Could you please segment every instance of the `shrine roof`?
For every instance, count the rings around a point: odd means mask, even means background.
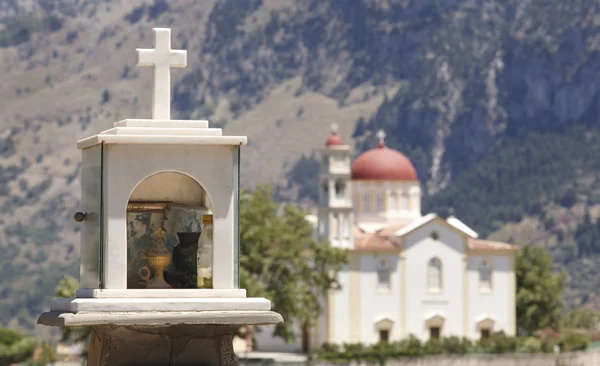
[[[80,150],[97,145],[101,143],[112,144],[162,144],[185,145],[225,145],[234,146],[245,145],[247,142],[247,136],[223,136],[221,128],[208,128],[208,121],[192,121],[180,120],[130,119],[115,123],[114,127],[99,134],[78,141],[77,145]]]

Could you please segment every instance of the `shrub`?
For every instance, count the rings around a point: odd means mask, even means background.
[[[25,338],[20,334],[14,331],[0,327],[0,365],[7,365],[22,362],[28,359],[33,355],[34,351],[37,346],[37,342],[34,340],[29,338]]]
[[[423,353],[429,355],[438,355],[444,353],[444,347],[441,341],[437,339],[431,339],[425,343],[423,347]]]
[[[590,343],[590,337],[586,334],[579,332],[568,332],[562,337],[558,343],[560,347],[562,352],[582,351],[587,349],[588,344]]]
[[[468,339],[464,337],[462,339],[453,335],[442,340],[442,344],[445,353],[452,354],[466,354],[472,346],[472,342]]]
[[[532,337],[525,337],[520,340],[520,342],[518,350],[519,353],[540,353],[542,350],[542,342],[540,339]]]

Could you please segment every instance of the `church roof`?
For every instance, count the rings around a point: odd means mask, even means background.
[[[378,133],[379,140],[378,147],[367,151],[360,155],[353,163],[351,169],[352,180],[381,180],[404,181],[418,181],[415,168],[411,162],[406,156],[395,150],[386,147],[384,141],[385,134],[381,129]]]
[[[397,250],[401,249],[400,242],[394,239],[399,239],[433,221],[444,223],[450,228],[465,235],[467,240],[467,249],[472,250],[513,251],[518,251],[518,246],[496,241],[477,239],[478,234],[456,218],[443,219],[436,214],[431,213],[415,221],[408,223],[398,223],[389,225],[372,232],[365,231],[361,227],[357,225],[353,227],[354,243],[353,251],[384,251]]]
[[[477,239],[473,238],[469,238],[468,243],[469,249],[476,250],[489,250],[512,251],[516,251],[519,249],[518,246],[496,241]]]
[[[351,171],[353,180],[384,180],[407,181],[416,181],[418,180],[415,168],[408,158],[399,152],[395,150],[386,147],[381,144],[378,148],[369,150],[359,156],[352,165]]]
[[[359,228],[355,226],[353,231],[354,239],[354,246],[353,250],[358,251],[383,251],[396,250],[400,247],[392,240],[390,236],[386,236],[377,234],[370,234],[363,231]]]

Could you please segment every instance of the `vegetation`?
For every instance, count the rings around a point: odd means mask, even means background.
[[[600,312],[596,310],[591,309],[574,309],[568,312],[563,316],[562,323],[563,327],[570,328],[586,329],[590,329],[594,330],[600,328]]]
[[[306,330],[313,325],[321,311],[320,298],[330,289],[338,288],[337,274],[347,262],[347,251],[331,247],[328,242],[318,242],[313,239],[313,227],[305,218],[305,213],[292,204],[282,207],[282,215],[278,214],[279,206],[273,198],[271,187],[262,185],[253,192],[243,191],[241,196],[240,225],[240,262],[241,286],[248,291],[248,296],[265,297],[273,301],[273,310],[281,314],[286,321],[276,327],[274,335],[290,341],[296,337],[292,331],[292,324],[300,324]]]
[[[531,337],[510,337],[500,332],[492,333],[489,339],[483,339],[473,342],[466,338],[448,337],[440,340],[432,339],[426,342],[422,342],[412,335],[408,338],[398,342],[388,343],[382,342],[369,346],[362,344],[351,344],[337,345],[325,344],[314,352],[314,356],[319,359],[336,363],[347,363],[351,361],[377,363],[384,366],[386,360],[408,357],[415,357],[431,355],[497,354],[518,353],[528,354],[535,353],[546,353],[553,352],[554,345],[558,345],[562,352],[567,352],[586,349],[589,339],[585,334],[570,332],[561,337],[542,339]]]
[[[566,282],[566,277],[564,273],[552,273],[552,259],[550,255],[543,247],[535,246],[524,246],[517,254],[516,269],[517,291],[516,299],[517,305],[517,322],[519,334],[529,335],[538,330],[549,328],[559,329],[561,320],[561,314],[565,305],[562,295]]]
[[[575,131],[565,134],[551,133],[533,134],[524,139],[507,139],[496,146],[490,154],[471,169],[460,176],[446,189],[430,197],[426,197],[423,203],[425,211],[444,212],[453,207],[457,216],[484,235],[489,234],[508,222],[517,222],[527,215],[541,215],[544,205],[555,202],[565,207],[571,207],[579,197],[590,203],[598,202],[598,192],[593,189],[594,185],[585,185],[578,182],[585,177],[579,172],[588,172],[588,180],[596,181],[596,172],[600,171],[600,132],[594,131]],[[593,252],[595,244],[588,244],[589,240],[585,240],[585,253]],[[586,141],[585,149],[580,148],[582,139]]]
[[[79,283],[77,279],[69,275],[65,275],[56,288],[56,296],[63,298],[72,298],[76,297],[76,292],[79,288]],[[61,341],[67,341],[76,342],[87,341],[91,331],[91,327],[65,327],[61,328]]]
[[[31,358],[37,346],[37,341],[33,339],[24,337],[15,331],[3,328],[0,328],[0,365],[9,365],[15,363],[23,362]]]
[[[30,15],[26,15],[24,16],[3,18],[0,22],[4,27],[0,32],[0,47],[6,47],[15,46],[29,41],[34,33],[41,32],[53,32],[61,29],[63,25],[63,20],[55,15],[49,15],[42,17]]]

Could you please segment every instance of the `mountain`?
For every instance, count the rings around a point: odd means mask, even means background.
[[[385,128],[387,145],[405,153],[415,164],[425,192],[424,211],[455,212],[457,216],[484,235],[521,244],[533,242],[550,246],[559,268],[566,268],[573,280],[567,297],[571,305],[594,304],[597,279],[589,276],[600,252],[594,243],[597,214],[585,215],[586,210],[594,213],[599,203],[600,139],[597,117],[600,60],[598,56],[600,0],[545,1],[515,0],[216,0],[168,2],[164,0],[0,0],[0,106],[3,116],[0,134],[0,245],[5,255],[0,258],[0,318],[6,325],[32,328],[35,317],[43,310],[63,272],[77,274],[79,231],[72,217],[79,204],[79,153],[74,141],[105,129],[122,118],[150,118],[152,76],[150,68],[135,68],[135,48],[151,46],[151,27],[172,27],[173,47],[188,49],[188,68],[172,70],[173,118],[206,118],[229,134],[247,134],[250,144],[243,149],[243,185],[250,188],[265,181],[276,185],[278,199],[311,202],[316,195],[317,150],[323,145],[331,123],[338,123],[343,138],[355,146],[355,155],[374,145],[374,131]]]

